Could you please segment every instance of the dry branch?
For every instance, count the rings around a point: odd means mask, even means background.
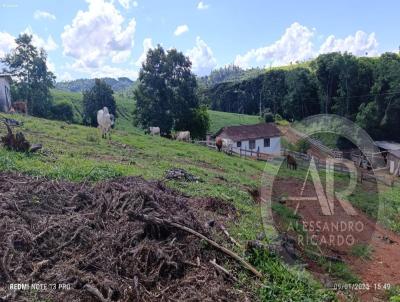
[[[85,284],[83,288],[86,290],[94,296],[98,298],[101,302],[109,302],[109,300],[105,298],[104,297],[100,291],[95,287],[89,284]]]
[[[240,248],[243,249],[243,246],[240,244],[232,237],[230,235],[226,228],[221,224],[219,225],[224,234],[228,237],[231,242]]]
[[[179,229],[185,231],[198,237],[206,241],[213,246],[228,255],[236,260],[240,263],[247,269],[259,278],[262,278],[263,276],[258,270],[245,260],[241,257],[232,251],[220,245],[214,241],[192,229],[183,225],[168,220],[141,214],[139,214],[130,212],[129,215],[132,218],[146,222],[148,222],[160,225],[168,225]]]
[[[237,278],[232,275],[233,274],[228,271],[228,270],[221,266],[216,263],[216,259],[214,259],[209,261],[210,263],[211,264],[219,271],[226,275],[236,282],[237,282]]]

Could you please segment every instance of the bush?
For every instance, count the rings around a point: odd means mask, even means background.
[[[275,118],[274,116],[275,121],[283,121],[283,119],[281,115],[277,113],[276,115],[275,113]]]
[[[305,139],[301,139],[296,143],[295,147],[295,151],[298,152],[303,153],[307,153],[307,151],[310,147],[310,143]]]
[[[275,118],[273,114],[268,107],[267,109],[265,109],[262,115],[263,119],[264,122],[266,123],[270,123],[275,121]]]
[[[191,127],[189,129],[191,133],[191,137],[197,139],[201,139],[205,138],[210,125],[210,120],[208,112],[206,107],[204,106],[200,106],[200,107],[193,110],[193,115],[191,123]]]
[[[66,102],[60,102],[62,103],[53,104],[50,109],[51,113],[51,118],[56,120],[67,121],[72,122],[73,120],[73,115],[74,117],[72,105]]]

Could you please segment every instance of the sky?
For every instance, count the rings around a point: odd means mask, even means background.
[[[14,39],[21,33],[31,33],[35,46],[44,48],[48,54],[48,67],[57,77],[57,81],[99,77],[126,77],[136,79],[147,50],[161,44],[165,49],[176,48],[191,59],[193,72],[200,76],[209,74],[211,70],[231,64],[245,68],[278,66],[308,60],[320,54],[335,51],[350,52],[358,56],[375,56],[387,51],[398,52],[400,43],[398,13],[400,9],[400,1],[339,0],[332,2],[309,0],[300,1],[236,0],[56,0],[0,0],[0,58],[15,47]]]

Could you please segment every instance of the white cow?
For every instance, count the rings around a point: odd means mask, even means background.
[[[149,127],[149,131],[150,135],[160,135],[160,127]]]
[[[181,141],[190,141],[190,131],[180,131],[176,133],[176,140]]]
[[[110,114],[107,107],[102,108],[104,109],[98,111],[97,114],[97,118],[98,126],[101,132],[102,138],[106,138],[107,136],[107,132],[109,135],[109,140],[111,137],[110,132],[111,128],[114,124],[115,119],[113,114]]]

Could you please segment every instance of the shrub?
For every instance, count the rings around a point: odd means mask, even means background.
[[[208,112],[206,107],[205,106],[201,106],[193,110],[193,114],[190,130],[192,138],[201,139],[205,138],[210,125],[210,120]]]
[[[73,115],[74,117],[72,105],[66,102],[60,102],[62,103],[53,104],[51,107],[51,118],[56,120],[67,121],[72,122],[73,120]]]
[[[303,153],[307,153],[307,151],[310,147],[310,143],[305,139],[301,139],[296,143],[295,147],[295,151],[298,152]]]
[[[260,120],[261,122],[270,123],[275,121],[275,118],[273,114],[270,109],[271,108],[267,108],[265,109],[264,109],[262,113],[262,117],[260,117]]]

